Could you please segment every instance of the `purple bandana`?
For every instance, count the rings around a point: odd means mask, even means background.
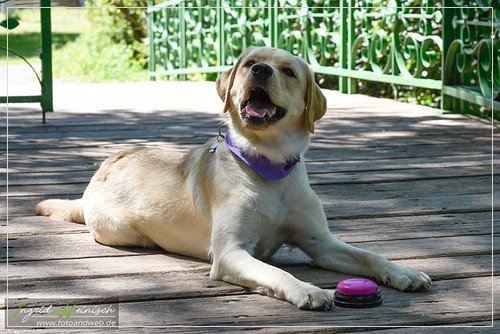
[[[246,153],[241,151],[233,142],[230,135],[230,132],[228,131],[225,136],[225,142],[227,147],[238,157],[250,167],[259,175],[263,178],[269,180],[279,180],[285,178],[294,168],[296,164],[300,161],[300,157],[281,163],[274,163],[267,159],[266,157],[262,156],[255,157],[251,156]]]

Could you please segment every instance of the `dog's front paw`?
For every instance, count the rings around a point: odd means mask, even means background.
[[[388,275],[382,279],[383,283],[389,286],[397,289],[401,291],[424,291],[429,289],[432,283],[431,278],[425,273],[402,268]]]
[[[312,285],[307,284],[300,287],[291,292],[287,299],[294,304],[300,309],[305,310],[321,310],[325,311],[331,309],[333,301],[332,295],[326,291],[322,289]]]

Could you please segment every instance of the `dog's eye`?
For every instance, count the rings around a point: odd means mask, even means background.
[[[255,63],[255,61],[251,60],[250,60],[246,62],[244,66],[245,67],[250,67],[254,65]]]
[[[284,67],[282,71],[286,74],[284,75],[286,75],[290,77],[295,77],[295,75],[294,71],[290,68],[286,67],[285,69]]]

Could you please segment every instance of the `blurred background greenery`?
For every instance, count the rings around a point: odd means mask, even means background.
[[[100,8],[117,2],[112,0],[86,0],[86,7],[53,8],[51,13],[53,48],[53,64],[54,80],[90,82],[115,81],[133,81],[148,80],[147,61],[147,30],[145,9],[132,9]],[[26,57],[28,61],[36,66],[39,62],[40,28],[40,9],[18,9],[11,15],[19,21],[19,26],[9,31],[0,27],[0,45],[7,46],[7,34],[9,48]],[[145,6],[147,0],[122,0],[123,6]],[[8,60],[9,64],[19,64],[24,61],[10,53]],[[5,62],[6,58],[6,52],[0,52],[0,63]],[[5,13],[0,13],[0,21],[6,18]]]

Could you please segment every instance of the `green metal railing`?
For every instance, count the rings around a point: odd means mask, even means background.
[[[360,80],[440,90],[443,108],[464,112],[472,106],[500,110],[499,79],[499,48],[500,4],[498,0],[225,0],[171,0],[158,4],[150,0],[148,11],[149,36],[150,40],[149,67],[151,79],[177,75],[184,80],[188,74],[219,72],[228,69],[242,51],[250,45],[271,46],[282,48],[304,58],[316,73],[338,77],[339,91],[355,94]]]
[[[45,124],[45,113],[53,111],[53,90],[52,67],[52,47],[51,24],[51,0],[40,0],[41,40],[40,52],[41,66],[41,77],[35,72],[40,84],[41,91],[40,95],[14,96],[0,96],[0,103],[41,103],[43,121]],[[9,53],[9,49],[5,52]]]
[[[477,106],[500,111],[500,1],[496,0],[444,0],[444,29],[443,47],[446,52],[443,62],[443,108],[449,110],[469,110]]]

